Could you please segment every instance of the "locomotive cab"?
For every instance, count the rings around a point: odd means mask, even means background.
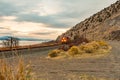
[[[70,41],[69,37],[63,37],[62,36],[61,41],[62,46],[59,48],[65,51],[67,51],[70,47],[69,43],[70,45]]]
[[[67,37],[62,37],[61,42],[63,44],[68,44],[70,41],[71,40]]]

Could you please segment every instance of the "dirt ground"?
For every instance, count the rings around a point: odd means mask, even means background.
[[[80,75],[83,74],[91,75],[99,78],[108,78],[110,80],[120,80],[120,42],[114,41],[109,41],[109,43],[112,47],[112,50],[110,54],[97,58],[93,57],[89,58],[77,59],[59,59],[55,60],[46,58],[47,57],[47,53],[52,49],[56,48],[57,47],[51,48],[42,49],[38,49],[28,52],[34,52],[34,54],[30,54],[24,55],[25,62],[28,63],[30,61],[31,61],[31,65],[33,70],[36,74],[36,76],[38,79],[39,80],[80,80]]]

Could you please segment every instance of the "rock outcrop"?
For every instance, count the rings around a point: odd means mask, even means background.
[[[79,23],[72,28],[66,32],[59,36],[58,35],[57,41],[59,41],[63,36],[67,36],[68,37],[72,40],[73,40],[77,37],[75,36],[80,37],[84,37],[88,39],[89,40],[93,40],[106,39],[106,40],[110,39],[115,40],[115,39],[120,40],[120,38],[118,38],[116,37],[120,35],[120,31],[119,33],[120,29],[120,0],[117,1],[117,2],[113,4],[106,8],[105,8],[99,12],[90,17]]]

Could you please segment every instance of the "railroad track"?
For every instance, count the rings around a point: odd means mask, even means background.
[[[33,45],[20,46],[14,47],[2,47],[0,48],[0,52],[9,51],[17,50],[30,49],[36,48],[49,47],[60,45],[60,43],[52,42],[53,43],[47,42],[49,43],[44,43]]]
[[[20,55],[33,54],[39,53],[43,51],[44,53],[44,51],[48,51],[52,49],[59,48],[60,44],[58,43],[42,43],[44,44],[33,45],[25,46],[21,46],[13,48],[0,48],[0,58],[7,58]]]

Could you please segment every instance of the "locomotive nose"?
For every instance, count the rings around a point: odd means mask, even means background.
[[[62,43],[67,43],[68,41],[69,40],[65,37],[64,36],[61,40]]]

